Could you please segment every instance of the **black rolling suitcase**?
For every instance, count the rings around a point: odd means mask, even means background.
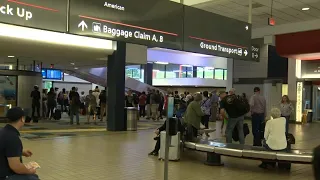
[[[54,113],[53,114],[53,118],[56,120],[60,120],[61,118],[61,110],[59,109],[55,109]]]

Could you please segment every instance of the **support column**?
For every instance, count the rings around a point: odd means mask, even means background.
[[[113,54],[108,56],[107,84],[108,88],[107,95],[108,93],[108,108],[107,121],[107,130],[112,131],[126,131],[126,122],[124,114],[124,109],[125,105],[124,100],[125,100],[124,96],[125,86],[125,71],[126,49],[126,43],[122,42],[117,42],[117,50],[113,52]]]
[[[268,120],[270,118],[270,114],[271,108],[276,107],[278,107],[279,103],[280,99],[281,101],[282,91],[282,80],[265,80],[263,86],[263,96],[265,97],[266,101],[266,116]]]
[[[298,78],[301,78],[301,60],[298,60],[289,58],[288,61],[288,96],[295,108],[295,113],[290,117],[291,119],[289,120],[293,120],[295,121],[297,120],[297,112],[299,117],[301,116],[302,108],[301,110],[301,105],[298,105],[297,107],[297,82]],[[298,119],[300,122],[300,118],[298,118]]]
[[[144,83],[145,83],[152,86],[153,70],[153,65],[152,63],[148,63],[144,65]]]
[[[197,78],[197,66],[194,66],[193,69],[193,78]]]
[[[232,87],[233,89],[233,76],[234,66],[234,62],[232,61],[235,61],[231,58],[228,58],[227,61],[227,81],[226,90],[229,91]]]

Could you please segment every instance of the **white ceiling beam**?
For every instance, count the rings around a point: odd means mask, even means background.
[[[320,19],[315,19],[317,20],[313,20],[295,23],[285,24],[281,25],[271,26],[260,28],[253,29],[252,34],[252,38],[259,38],[270,35],[274,35],[290,33],[307,31],[320,29]]]

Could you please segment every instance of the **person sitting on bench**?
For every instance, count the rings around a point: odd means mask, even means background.
[[[271,119],[266,122],[263,145],[267,150],[277,151],[281,151],[286,150],[287,146],[286,131],[286,119],[283,117],[281,117],[281,111],[277,108],[272,108],[271,111],[271,115],[272,119]],[[270,166],[275,167],[275,163],[263,162],[258,166],[261,168],[267,168],[269,164]]]
[[[4,128],[0,130],[0,180],[39,180],[39,178],[36,174],[36,168],[29,168],[23,164],[22,160],[22,156],[30,157],[34,154],[30,151],[24,149],[22,143],[20,139],[20,135],[19,130],[24,126],[25,122],[25,112],[19,107],[13,107],[7,111],[7,115],[6,116],[9,122]]]
[[[158,155],[160,148],[160,135],[161,131],[165,131],[166,129],[166,122],[168,121],[165,121],[163,125],[159,128],[155,130],[155,134],[158,135],[153,139],[156,140],[156,144],[154,149],[151,153],[150,151],[149,155],[159,156]],[[178,130],[182,135],[184,131],[184,127],[182,125],[180,120],[178,118]]]

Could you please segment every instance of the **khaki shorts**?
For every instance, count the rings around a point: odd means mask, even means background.
[[[89,114],[94,113],[92,114],[97,114],[97,106],[95,105],[89,105],[88,108],[88,112]]]

